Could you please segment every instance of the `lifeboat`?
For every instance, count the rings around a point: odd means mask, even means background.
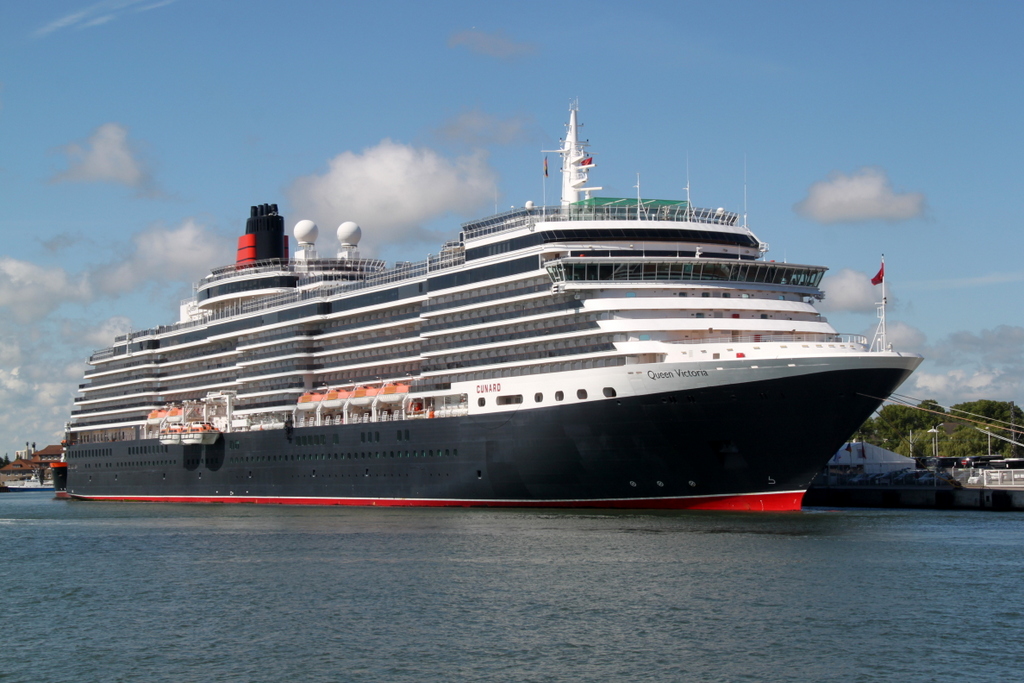
[[[369,406],[380,390],[377,388],[371,388],[360,386],[355,389],[349,399],[349,403],[355,406]]]
[[[168,409],[166,413],[166,418],[165,418],[167,422],[180,422],[182,419],[182,409],[179,407],[173,407]]]
[[[148,425],[159,425],[164,419],[167,416],[168,412],[167,410],[154,410],[149,413],[147,420]]]
[[[341,408],[346,400],[351,396],[352,392],[339,389],[330,389],[324,396],[322,403],[324,409],[334,409]]]
[[[215,443],[222,433],[209,423],[193,422],[180,429],[180,442],[184,445],[209,445]]]
[[[313,392],[306,392],[298,399],[297,409],[303,411],[316,410],[320,403],[324,399],[324,394]]]
[[[387,403],[398,403],[404,400],[409,391],[409,385],[405,383],[386,383],[377,396],[380,402]]]
[[[161,430],[159,437],[160,443],[167,445],[176,445],[182,443],[182,433],[185,429],[180,425],[171,425]]]

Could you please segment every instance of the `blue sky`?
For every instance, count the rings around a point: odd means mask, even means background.
[[[746,192],[750,227],[773,248],[768,258],[830,266],[823,309],[841,332],[870,333],[875,328],[875,290],[868,282],[885,252],[891,337],[898,349],[921,352],[928,359],[902,392],[946,404],[979,398],[1022,400],[1024,329],[1018,301],[1024,277],[1021,203],[1024,7],[1020,2],[943,2],[357,3],[166,0],[6,2],[0,12],[0,452],[57,441],[90,351],[109,345],[114,334],[172,322],[194,279],[229,261],[251,204],[278,203],[289,227],[304,217],[318,221],[322,254],[335,250],[334,228],[348,218],[363,225],[362,251],[390,260],[419,260],[457,232],[461,221],[544,198],[541,150],[556,147],[574,97],[598,164],[591,177],[607,196],[633,196],[637,172],[646,198],[682,198],[688,175],[694,204],[742,211]],[[558,173],[551,173],[546,199],[557,200]]]

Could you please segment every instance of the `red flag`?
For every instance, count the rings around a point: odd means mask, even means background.
[[[581,166],[591,165],[593,162],[593,158],[591,157],[587,157],[580,162]]]
[[[882,283],[884,278],[884,262],[882,262],[880,269],[876,275],[871,280],[872,285],[878,285]]]
[[[544,177],[549,177],[548,170],[548,159],[549,158],[545,157],[544,162]]]

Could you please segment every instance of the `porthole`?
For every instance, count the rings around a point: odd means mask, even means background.
[[[539,393],[535,393],[534,398],[535,402],[539,403],[543,401],[543,393],[537,392]]]
[[[584,389],[579,389],[576,394],[578,399],[582,400],[587,398],[588,396],[587,391]]]
[[[556,391],[555,396],[555,400],[558,401],[562,401],[564,398],[564,393],[561,391]]]
[[[617,396],[616,390],[611,387],[603,387],[603,396],[610,398]]]
[[[485,406],[486,402],[486,398],[481,397],[479,398],[478,399],[478,406],[481,407]]]

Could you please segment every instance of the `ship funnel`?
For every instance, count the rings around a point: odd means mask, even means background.
[[[284,233],[284,219],[278,213],[277,204],[262,204],[250,207],[250,216],[247,220],[245,234],[239,237],[236,264],[242,265],[268,259],[287,259],[287,239]]]

